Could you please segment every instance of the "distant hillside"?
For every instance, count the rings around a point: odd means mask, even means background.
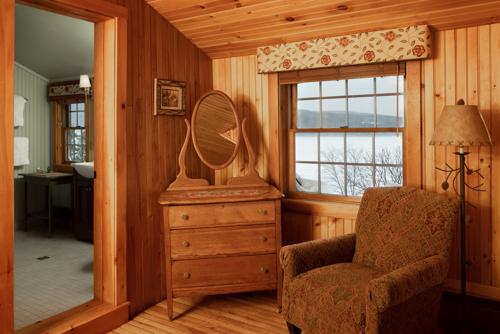
[[[352,127],[374,127],[374,115],[366,113],[349,113],[349,122]],[[300,115],[297,121],[298,128],[317,128],[316,117],[318,117],[318,112],[301,109],[298,115]],[[345,125],[346,119],[345,111],[329,111],[323,113],[323,125],[338,125],[339,127]],[[396,127],[396,116],[377,115],[377,119],[378,127]],[[402,118],[400,116],[400,127],[404,126]]]

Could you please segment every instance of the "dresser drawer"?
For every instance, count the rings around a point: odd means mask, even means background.
[[[276,225],[261,225],[242,227],[210,228],[171,230],[171,255],[173,259],[201,256],[211,256],[229,254],[276,252],[276,242],[275,233]]]
[[[269,255],[237,256],[217,258],[175,261],[172,264],[172,288],[178,288],[204,286],[227,285],[243,283],[268,282],[276,281],[276,254]]]
[[[273,222],[275,218],[275,206],[274,201],[259,201],[257,202],[248,202],[198,205],[182,206],[171,206],[169,209],[169,223],[170,227],[175,228],[191,227],[195,226],[236,225],[269,222]]]

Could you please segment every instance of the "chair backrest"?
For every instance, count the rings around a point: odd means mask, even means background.
[[[458,225],[459,215],[458,201],[439,194],[410,187],[388,187],[386,188],[370,188],[366,190],[362,198],[356,222],[356,244],[353,262],[365,265],[380,270],[388,272],[433,255],[441,254],[448,259],[450,255],[451,247],[455,225]]]

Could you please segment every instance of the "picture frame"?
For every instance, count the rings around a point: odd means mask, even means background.
[[[185,105],[186,97],[186,82],[182,81],[177,81],[155,78],[154,81],[154,97],[155,101],[154,106],[154,116],[165,115],[182,116],[186,114],[186,109]]]

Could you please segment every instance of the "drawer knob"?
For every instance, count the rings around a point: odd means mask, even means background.
[[[269,271],[266,267],[262,266],[261,268],[260,266],[260,271],[263,273],[268,273]]]
[[[187,247],[191,246],[190,245],[189,241],[185,240],[183,241],[182,242],[182,246]]]
[[[183,276],[185,279],[189,279],[191,276],[192,275],[188,272],[185,272],[183,275]]]
[[[259,209],[258,212],[263,215],[267,215],[268,213],[269,212],[265,209]]]
[[[182,214],[181,217],[183,220],[188,220],[189,219],[189,215],[185,214]]]
[[[269,239],[265,236],[260,236],[260,240],[263,242],[265,242]]]

